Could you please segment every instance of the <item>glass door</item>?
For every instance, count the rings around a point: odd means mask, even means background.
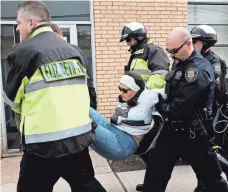
[[[69,43],[76,45],[78,45],[77,30],[76,25],[58,25],[62,31],[63,33],[63,39],[67,41]]]
[[[1,119],[0,118],[2,130],[3,149],[5,150],[18,151],[20,147],[20,134],[16,127],[16,124],[14,120],[14,115],[12,111],[8,105],[4,104],[1,99],[1,115],[0,113]],[[9,66],[7,62],[6,61],[7,57],[11,50],[14,44],[19,42],[19,35],[16,31],[16,25],[11,24],[7,24],[5,25],[1,25],[1,65],[0,72],[2,79],[0,83],[1,85],[1,89],[5,89],[5,84],[7,76],[9,70]]]

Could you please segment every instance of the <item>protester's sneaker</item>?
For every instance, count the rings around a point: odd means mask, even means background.
[[[92,128],[92,132],[95,133],[95,129],[96,129],[98,125],[93,121],[91,123]]]

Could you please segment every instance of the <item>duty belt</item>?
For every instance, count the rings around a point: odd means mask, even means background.
[[[187,124],[186,122],[182,121],[173,121],[175,120],[171,121],[168,122],[170,130],[177,131],[183,131],[187,129],[188,129]]]

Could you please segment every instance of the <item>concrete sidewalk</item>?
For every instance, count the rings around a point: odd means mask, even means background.
[[[97,179],[98,179],[108,192],[135,192],[135,187],[137,183],[142,183],[144,176],[145,170],[139,171],[123,172],[117,173],[113,173],[107,161],[103,158],[94,152],[95,151],[90,150],[90,152],[94,167]],[[189,166],[179,166],[175,168],[173,174],[166,191],[169,192],[192,192],[195,186],[196,186],[196,182],[195,175]],[[18,177],[20,157],[16,157],[12,158],[7,158],[2,160],[2,164],[1,171],[2,175],[1,186],[1,192],[16,192],[16,184]],[[59,179],[59,180],[54,187],[54,192],[71,192],[69,185],[63,179]]]

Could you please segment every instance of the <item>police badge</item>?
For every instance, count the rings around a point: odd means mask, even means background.
[[[219,75],[221,72],[221,64],[220,63],[216,63],[215,66],[215,72]]]
[[[188,68],[185,73],[185,77],[188,82],[190,83],[195,81],[198,76],[198,69],[196,68]]]

